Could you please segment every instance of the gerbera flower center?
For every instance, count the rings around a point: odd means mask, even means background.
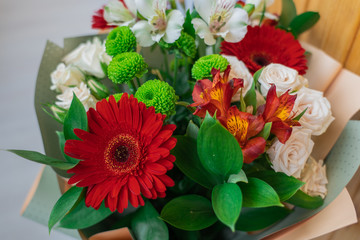
[[[137,169],[140,161],[140,149],[138,141],[134,136],[127,134],[119,134],[110,140],[105,151],[105,163],[106,167],[112,171],[117,174],[128,173],[133,171]]]
[[[256,54],[251,57],[251,58],[253,62],[254,62],[258,65],[264,67],[262,66],[266,66],[270,64],[271,62],[270,60],[266,55],[262,54]]]

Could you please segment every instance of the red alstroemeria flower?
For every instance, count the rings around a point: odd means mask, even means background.
[[[212,83],[209,79],[205,79],[197,81],[192,94],[194,103],[189,106],[196,107],[195,113],[193,114],[203,118],[206,114],[207,110],[212,117],[216,111],[217,113],[217,118],[219,118],[226,115],[227,110],[230,108],[231,102],[232,97],[236,94],[239,89],[243,87],[243,79],[228,79],[231,68],[228,66],[222,76],[220,70],[214,69],[212,71],[213,79]]]
[[[155,199],[159,197],[165,197],[166,188],[174,185],[174,181],[165,173],[172,168],[175,158],[169,151],[176,146],[176,139],[171,137],[176,125],[162,125],[166,115],[156,114],[154,107],[146,108],[145,104],[137,101],[134,97],[124,93],[120,101],[116,102],[114,97],[110,96],[109,101],[103,100],[97,103],[96,110],[91,107],[87,113],[89,132],[75,128],[74,132],[81,140],[66,140],[64,152],[69,156],[82,160],[73,168],[67,171],[75,174],[69,179],[68,184],[75,184],[79,187],[88,187],[85,199],[86,206],[98,209],[104,199],[106,207],[113,211],[121,212],[128,207],[128,201],[135,207],[145,204],[142,196],[151,199]]]
[[[263,108],[263,116],[265,122],[272,122],[271,134],[272,133],[277,136],[277,137],[281,143],[285,143],[291,135],[292,130],[292,126],[300,126],[300,123],[298,121],[294,120],[292,116],[290,116],[297,96],[289,94],[289,90],[283,94],[279,97],[277,96],[276,91],[276,86],[272,85],[268,92],[265,106],[260,110],[261,112]]]
[[[236,106],[232,106],[227,113],[226,120],[221,122],[228,130],[237,140],[242,150],[245,163],[250,163],[260,156],[265,151],[266,141],[263,137],[254,137],[261,132],[264,127],[265,123],[261,115],[257,116],[245,112],[241,112]]]

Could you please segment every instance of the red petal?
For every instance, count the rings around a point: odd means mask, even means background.
[[[119,210],[120,209],[126,209],[128,206],[128,190],[127,185],[124,185],[120,191],[120,193],[118,201],[118,205],[117,209]]]
[[[261,137],[258,137],[251,139],[247,142],[245,146],[242,150],[244,158],[244,162],[246,163],[250,163],[258,157],[265,151],[266,143],[265,139]]]
[[[166,187],[162,181],[158,178],[155,176],[153,176],[154,184],[155,188],[157,192],[164,192],[166,191]]]
[[[137,208],[139,205],[139,203],[137,195],[135,195],[130,192],[129,193],[129,200],[133,207]]]
[[[145,165],[146,170],[151,173],[157,175],[162,175],[166,173],[167,171],[167,169],[163,166],[157,163],[150,163]]]
[[[128,181],[128,185],[129,189],[133,194],[138,195],[140,194],[140,188],[139,183],[135,177],[131,175],[130,174]]]
[[[288,140],[291,135],[292,131],[292,127],[289,126],[285,123],[281,121],[277,121],[272,123],[271,133],[272,133],[278,138],[281,143],[285,144],[287,140]]]
[[[159,175],[161,176],[156,176],[168,187],[172,187],[176,184],[174,182],[169,176],[165,175]]]

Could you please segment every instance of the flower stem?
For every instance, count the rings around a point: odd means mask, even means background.
[[[137,76],[136,78],[138,89],[141,85],[141,83],[139,78]]]
[[[177,8],[175,0],[170,0],[171,7],[172,9],[176,9]]]
[[[128,83],[128,85],[130,89],[130,93],[133,94],[136,92],[136,88],[135,84],[133,80],[130,80]]]
[[[166,52],[164,50],[163,53],[164,59],[165,69],[168,74],[170,72],[169,65],[168,57]]]
[[[178,63],[179,57],[179,52],[177,51],[175,51],[174,67],[174,75],[173,84],[173,88],[176,89],[176,84],[178,71],[178,67],[179,61]]]

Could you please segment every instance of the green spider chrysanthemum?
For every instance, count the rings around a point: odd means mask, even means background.
[[[118,27],[112,30],[107,37],[105,44],[106,49],[106,53],[111,56],[115,56],[122,53],[135,51],[136,47],[136,38],[132,31],[131,31],[129,27],[125,26],[121,26],[123,27]]]
[[[116,83],[125,83],[131,80],[135,77],[140,78],[143,74],[147,72],[148,65],[144,61],[143,57],[139,54],[135,52],[129,52],[125,53],[119,54],[113,58],[108,67],[108,75],[109,79]]]
[[[144,103],[148,107],[152,106],[155,108],[155,112],[158,113],[164,114],[168,116],[175,114],[175,104],[179,97],[175,95],[175,91],[168,83],[155,79],[157,80],[150,80],[144,83],[137,91],[135,95],[135,98]]]
[[[118,102],[121,98],[124,93],[118,93],[111,95],[114,96],[116,102]],[[109,100],[110,96],[106,98],[107,102]]]
[[[205,78],[212,77],[211,72],[213,68],[218,69],[220,69],[221,72],[225,70],[229,64],[228,60],[220,55],[218,54],[212,54],[214,55],[209,55],[202,57],[196,61],[192,69],[192,77],[197,80],[203,79]]]

